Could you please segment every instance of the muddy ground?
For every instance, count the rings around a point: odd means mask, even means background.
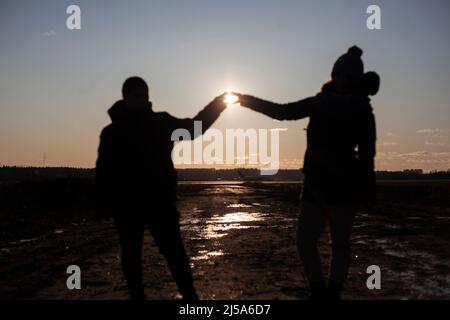
[[[186,183],[179,186],[179,204],[183,237],[193,270],[195,284],[202,299],[306,299],[308,295],[300,261],[297,254],[295,229],[301,183]],[[126,286],[121,273],[118,242],[114,226],[110,220],[95,220],[90,192],[92,183],[84,181],[20,183],[0,186],[0,299],[127,299]],[[384,182],[379,184],[379,201],[372,210],[358,213],[352,238],[353,247],[351,267],[347,287],[343,295],[347,299],[450,299],[450,182],[423,182]],[[149,299],[178,299],[176,286],[150,235],[146,234],[143,258],[146,292]],[[72,264],[79,265],[82,271],[82,290],[68,290],[66,286],[66,267]],[[374,264],[381,267],[381,290],[368,290],[366,286],[366,267]],[[329,259],[329,238],[325,232],[320,243],[324,263]]]

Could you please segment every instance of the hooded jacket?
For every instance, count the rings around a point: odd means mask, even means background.
[[[131,210],[138,209],[151,210],[157,204],[165,205],[173,204],[176,199],[176,193],[177,175],[172,161],[171,154],[174,143],[171,139],[173,131],[177,129],[186,129],[194,139],[194,121],[202,121],[202,133],[208,129],[224,109],[226,106],[213,101],[193,118],[178,119],[165,112],[153,112],[150,107],[137,111],[128,109],[126,103],[122,100],[115,103],[108,111],[112,123],[105,127],[101,132],[96,165],[97,209],[100,216],[106,216],[126,213]]]
[[[326,204],[340,204],[375,200],[375,185],[374,164],[376,136],[375,120],[368,96],[360,94],[348,95],[335,94],[327,84],[316,96],[288,104],[277,104],[252,97],[252,103],[246,103],[245,95],[241,100],[241,104],[278,120],[296,120],[309,117],[309,123],[307,129],[307,149],[305,153],[303,169],[305,178],[302,198],[309,201]]]

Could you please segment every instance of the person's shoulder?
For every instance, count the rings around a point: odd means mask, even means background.
[[[328,91],[322,91],[315,96],[315,100],[317,108],[317,111],[324,113],[348,115],[372,114],[372,107],[370,102],[370,98],[365,95],[356,94],[354,95],[343,95]]]
[[[154,115],[156,119],[162,120],[173,119],[174,117],[167,112],[163,111],[165,112],[155,112]]]
[[[167,112],[155,112],[154,115],[156,122],[162,125],[166,125],[170,126],[172,125],[176,125],[180,119],[177,118]]]
[[[116,125],[113,123],[108,124],[110,125],[105,126],[102,130],[100,134],[100,138],[107,138],[113,135],[116,130]]]

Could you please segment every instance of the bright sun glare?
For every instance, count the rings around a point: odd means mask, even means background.
[[[224,100],[227,105],[228,103],[228,105],[237,103],[239,99],[238,100],[238,96],[228,93],[227,95],[226,93]]]

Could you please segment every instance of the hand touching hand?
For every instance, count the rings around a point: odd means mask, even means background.
[[[233,93],[227,93],[225,96],[224,100],[227,105],[239,103],[239,97]]]
[[[252,105],[256,104],[256,98],[252,96],[238,93],[231,93],[234,95],[238,97],[238,102],[239,102],[241,106],[248,107],[249,107]]]
[[[224,93],[214,98],[209,104],[210,106],[214,106],[217,107],[222,110],[226,108],[226,106],[225,97],[227,93]]]

